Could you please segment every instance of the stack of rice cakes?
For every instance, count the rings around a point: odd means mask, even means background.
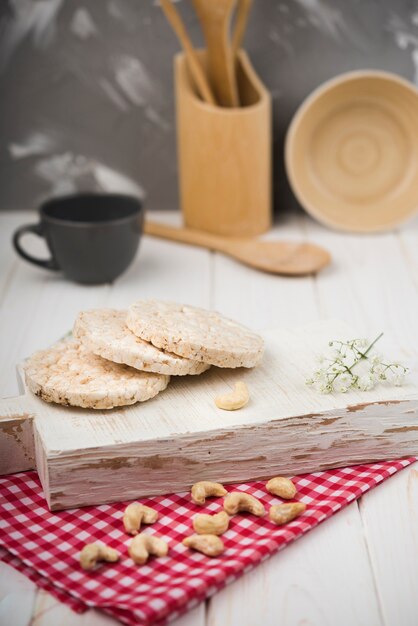
[[[215,312],[191,306],[152,300],[143,300],[135,303],[126,311],[107,309],[90,310],[79,313],[74,325],[72,337],[61,340],[48,349],[37,352],[27,360],[25,367],[26,384],[32,392],[48,402],[100,410],[130,405],[150,399],[166,388],[172,376],[199,375],[212,366],[224,368],[253,367],[259,364],[263,355],[264,346],[262,338],[245,327]]]

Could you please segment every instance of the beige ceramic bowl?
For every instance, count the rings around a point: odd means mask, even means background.
[[[418,212],[418,90],[411,84],[395,75],[376,71],[359,71],[345,74],[322,85],[307,98],[296,113],[288,130],[285,149],[285,160],[287,172],[292,188],[301,205],[315,218],[327,225],[347,231],[377,231],[390,228]]]

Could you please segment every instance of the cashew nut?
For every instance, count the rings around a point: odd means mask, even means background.
[[[218,536],[211,534],[195,534],[197,535],[192,535],[183,539],[183,543],[185,546],[200,552],[208,556],[215,557],[220,555],[224,550],[224,545],[222,540]]]
[[[98,561],[115,562],[119,560],[119,553],[115,550],[103,544],[93,543],[91,544],[86,544],[81,551],[79,560],[81,567],[85,570],[92,570]]]
[[[249,392],[247,387],[245,383],[240,381],[235,384],[234,389],[232,392],[219,396],[215,398],[215,403],[218,408],[225,410],[236,410],[241,408],[245,406],[249,401]]]
[[[207,514],[198,514],[193,520],[193,527],[196,533],[201,534],[222,535],[228,528],[230,519],[228,514],[224,511],[223,511],[213,515]]]
[[[123,518],[123,522],[125,530],[128,534],[137,535],[140,529],[142,523],[147,524],[152,524],[156,522],[158,518],[158,512],[155,510],[149,507],[139,503],[131,503],[125,509]]]
[[[269,519],[273,522],[278,525],[282,525],[287,523],[291,521],[297,517],[301,514],[306,510],[306,504],[299,502],[292,503],[285,503],[277,505],[272,506],[269,511]]]
[[[227,494],[226,490],[222,484],[216,482],[206,481],[201,481],[193,484],[191,491],[191,495],[192,501],[196,504],[200,505],[204,505],[207,497],[216,496],[223,496]]]
[[[158,557],[167,556],[169,547],[167,543],[162,539],[155,536],[143,534],[139,534],[133,538],[128,549],[129,555],[135,563],[141,565],[146,563],[150,555],[153,555]]]
[[[231,492],[224,500],[224,509],[229,515],[233,515],[239,512],[249,512],[260,517],[265,515],[265,507],[258,499],[248,493],[238,492]]]
[[[267,482],[266,487],[267,491],[272,494],[285,499],[291,499],[295,497],[297,490],[295,486],[291,480],[284,477],[274,477]]]

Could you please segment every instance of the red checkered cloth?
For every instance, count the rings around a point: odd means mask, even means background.
[[[145,566],[135,566],[126,552],[130,539],[123,530],[122,518],[127,502],[53,513],[49,511],[36,473],[28,472],[0,478],[0,558],[22,572],[36,583],[80,613],[91,606],[100,609],[126,624],[161,625],[176,618],[243,574],[390,476],[416,461],[417,457],[394,461],[363,465],[295,477],[294,482],[298,489],[297,498],[308,506],[305,513],[285,526],[277,527],[266,518],[249,515],[238,515],[232,518],[229,529],[223,536],[226,550],[220,557],[210,558],[182,546],[182,539],[192,533],[191,520],[194,514],[204,512],[216,513],[222,510],[222,498],[210,499],[204,507],[193,505],[188,492],[140,500],[159,511],[159,520],[142,532],[161,536],[168,541],[170,549],[167,557],[151,559]],[[102,541],[122,554],[117,564],[104,563],[91,572],[82,571],[78,561],[80,549],[88,542]],[[227,489],[244,491],[258,497],[267,508],[281,500],[266,492],[264,482],[228,485]]]

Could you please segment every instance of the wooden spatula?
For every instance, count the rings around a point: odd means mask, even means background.
[[[232,41],[232,52],[233,58],[235,58],[241,46],[244,37],[253,0],[238,0],[237,13],[235,23],[234,31]]]
[[[230,107],[239,106],[238,92],[231,47],[229,41],[229,32],[231,19],[236,0],[191,0],[200,21],[206,42],[208,55],[208,70],[210,82],[214,91],[216,99],[221,106]]]
[[[202,247],[221,252],[247,265],[266,272],[291,276],[301,276],[316,273],[330,263],[332,257],[326,250],[314,244],[277,241],[266,241],[258,239],[240,239],[223,237],[189,229],[172,227],[146,220],[144,227],[144,232],[149,235],[170,240]]]
[[[197,56],[191,40],[188,35],[183,21],[177,10],[170,0],[160,0],[161,7],[164,12],[166,17],[177,36],[182,46],[186,56],[188,67],[200,96],[204,101],[212,105],[216,105],[215,99],[205,74]]]

